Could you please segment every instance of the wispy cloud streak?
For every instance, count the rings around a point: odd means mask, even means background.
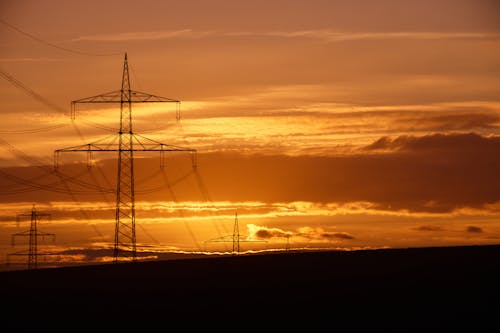
[[[100,34],[81,36],[71,41],[104,41],[108,42],[115,41],[128,41],[151,40],[155,40],[177,38],[199,38],[211,35],[214,33],[210,31],[194,31],[190,29],[182,29],[180,30],[149,31],[137,32],[131,32],[108,34]]]
[[[187,28],[178,30],[145,31],[135,32],[128,32],[108,34],[100,34],[81,36],[72,41],[127,41],[150,40],[181,38],[226,37],[243,37],[295,38],[312,39],[330,43],[337,42],[367,40],[393,40],[397,39],[428,40],[459,39],[496,39],[500,38],[500,34],[495,33],[469,32],[434,32],[430,31],[416,32],[401,31],[389,32],[345,32],[330,30],[319,30],[313,29],[309,30],[287,31],[235,31],[231,32],[225,31],[199,31]]]
[[[302,30],[300,31],[281,31],[259,32],[241,32],[227,33],[228,36],[251,36],[293,38],[307,38],[321,40],[327,42],[340,42],[345,41],[370,40],[406,39],[423,40],[459,39],[480,39],[491,38],[496,39],[500,37],[500,34],[488,33],[454,32],[408,32],[404,31],[394,32],[344,32],[328,30]]]

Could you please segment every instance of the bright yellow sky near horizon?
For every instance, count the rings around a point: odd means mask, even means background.
[[[94,154],[94,169],[85,168],[86,155],[64,155],[65,172],[73,178],[94,184],[93,190],[62,182],[50,174],[54,150],[89,143],[115,134],[118,130],[119,107],[79,106],[74,122],[69,117],[70,101],[120,89],[124,54],[128,55],[132,89],[181,101],[182,122],[176,123],[174,104],[152,104],[133,106],[134,132],[164,143],[198,149],[198,171],[193,172],[183,156],[168,157],[166,170],[159,169],[155,154],[137,154],[137,240],[147,251],[196,251],[227,250],[231,244],[211,244],[205,249],[205,241],[231,232],[237,209],[242,233],[268,242],[243,244],[244,250],[283,248],[289,241],[298,248],[347,248],[434,246],[498,243],[500,236],[500,62],[500,5],[495,1],[478,0],[370,1],[151,1],[3,1],[0,5],[0,98],[2,102],[0,130],[0,254],[9,253],[11,234],[24,229],[15,223],[16,215],[30,210],[33,204],[54,216],[43,224],[47,231],[56,232],[61,257],[88,258],[113,242],[115,165],[112,154]]]

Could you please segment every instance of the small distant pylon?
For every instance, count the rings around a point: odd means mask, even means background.
[[[37,269],[38,263],[37,257],[41,255],[46,255],[46,253],[38,253],[38,237],[42,237],[51,236],[55,243],[55,233],[50,233],[40,232],[36,223],[45,217],[50,219],[50,214],[44,213],[40,213],[36,211],[35,205],[33,205],[31,212],[23,214],[18,214],[16,220],[18,224],[22,220],[26,218],[30,218],[30,229],[23,232],[12,234],[12,246],[15,246],[15,237],[24,236],[29,237],[29,247],[27,251],[26,250],[9,254],[8,256],[28,256],[28,269]]]
[[[240,242],[267,242],[266,240],[254,239],[250,239],[246,236],[242,236],[239,232],[239,227],[238,214],[236,209],[235,214],[235,218],[233,226],[233,234],[220,237],[204,241],[205,243],[212,242],[232,242],[232,255],[236,255],[240,253]]]
[[[233,244],[232,251],[233,255],[240,252],[240,238],[238,220],[238,215],[236,210],[235,215],[235,219],[233,229]]]

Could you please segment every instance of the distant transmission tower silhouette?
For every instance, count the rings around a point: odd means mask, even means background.
[[[114,262],[117,262],[119,258],[136,260],[135,196],[134,167],[134,152],[160,152],[160,167],[164,167],[163,160],[164,152],[191,152],[193,168],[196,168],[196,149],[178,147],[161,143],[133,133],[132,108],[132,103],[176,103],[176,119],[180,120],[180,101],[168,98],[131,90],[127,55],[125,52],[121,89],[116,91],[77,100],[71,102],[71,118],[75,118],[76,103],[120,103],[120,128],[118,133],[119,143],[105,142],[105,139],[84,145],[55,150],[55,167],[58,168],[58,155],[63,152],[87,152],[89,161],[92,152],[118,152],[118,164],[116,194],[116,210],[115,215]]]
[[[239,231],[239,227],[238,214],[235,210],[235,218],[233,228],[233,234],[220,237],[204,241],[205,243],[214,242],[232,242],[232,254],[235,255],[240,253],[240,242],[267,242],[266,240],[254,239],[248,239],[248,237],[240,235]],[[243,240],[240,238],[244,238]]]
[[[232,253],[239,253],[240,251],[240,242],[239,225],[237,211],[235,213],[235,219],[233,229],[233,240]]]
[[[38,260],[37,261],[38,256],[43,255],[47,255],[47,253],[38,253],[38,237],[52,236],[55,242],[55,234],[51,233],[46,233],[38,231],[37,222],[45,217],[50,218],[50,214],[42,213],[37,212],[34,204],[30,213],[18,214],[16,219],[18,224],[22,220],[26,218],[30,218],[30,229],[26,231],[18,233],[12,234],[12,245],[15,246],[15,238],[20,236],[25,237],[29,237],[29,246],[28,250],[8,254],[8,256],[28,256],[28,269],[36,269]]]

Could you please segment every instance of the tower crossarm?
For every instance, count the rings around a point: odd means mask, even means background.
[[[71,104],[73,105],[81,103],[121,103],[125,101],[122,98],[122,93],[121,89],[116,91],[110,92],[93,96],[80,99],[72,101]],[[180,103],[180,101],[173,99],[133,90],[130,90],[130,99],[125,100],[126,102],[139,103],[150,103],[161,102]]]
[[[15,244],[15,238],[18,237],[26,236],[29,237],[52,237],[52,240],[55,241],[55,237],[56,235],[55,233],[37,232],[30,232],[30,230],[28,230],[26,231],[12,234],[12,246],[16,245]]]
[[[196,153],[197,150],[192,148],[178,146],[162,143],[158,141],[148,138],[139,134],[134,134],[132,135],[134,142],[134,150],[139,151],[170,151],[189,152]]]
[[[60,149],[55,150],[56,153],[69,152],[118,152],[119,150],[126,151],[155,151],[176,152],[174,151],[183,152],[191,152],[196,153],[196,149],[186,148],[164,144],[142,144],[138,147],[133,147],[133,149],[120,149],[118,144],[99,145],[89,144],[82,145]]]
[[[21,214],[17,214],[16,220],[19,222],[20,220],[24,219],[28,219],[32,217],[32,213],[23,213]],[[50,218],[51,216],[51,214],[45,213],[36,212],[36,216],[39,218]]]
[[[232,242],[233,238],[233,235],[225,235],[227,236],[223,236],[207,240],[203,241],[206,243],[215,242]]]
[[[76,112],[76,104],[111,103],[117,104],[126,102],[127,103],[177,103],[177,105],[180,105],[181,101],[174,99],[160,96],[138,91],[131,90],[124,94],[122,90],[115,91],[88,97],[79,99],[71,102],[71,118],[74,120]],[[180,111],[178,106],[177,111],[177,117],[180,117],[179,113]]]
[[[159,142],[137,134],[132,134],[134,145],[129,148],[131,149],[123,149],[119,143],[111,142],[104,142],[104,140],[99,140],[92,143],[70,147],[54,150],[54,165],[56,169],[59,164],[59,157],[60,153],[69,152],[85,152],[89,154],[93,152],[117,152],[122,151],[145,152],[160,152],[161,155],[164,152],[190,152],[192,155],[192,165],[195,169],[197,165],[197,150],[192,148],[172,145]],[[90,155],[88,160],[90,163]]]

